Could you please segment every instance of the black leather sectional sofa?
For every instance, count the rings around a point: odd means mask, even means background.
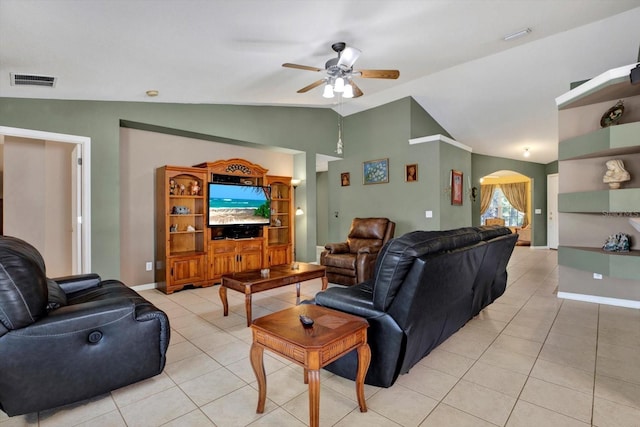
[[[94,273],[51,280],[46,277],[44,261],[36,249],[24,241],[12,237],[0,236],[0,408],[10,416],[40,411],[96,396],[160,373],[165,365],[165,357],[170,337],[170,327],[166,314],[119,281],[111,280],[103,281]]]
[[[332,287],[315,295],[316,304],[364,317],[369,321],[368,340],[372,353],[370,366],[365,380],[367,384],[384,387],[390,387],[401,373],[407,373],[415,364],[503,293],[507,283],[506,267],[518,237],[505,227],[470,227],[445,231],[418,231],[409,233],[389,241],[380,252],[372,279],[348,288]],[[357,368],[357,355],[353,352],[325,367],[330,371],[354,380]]]

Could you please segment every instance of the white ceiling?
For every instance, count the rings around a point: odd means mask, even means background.
[[[530,162],[547,163],[557,159],[557,110],[553,99],[568,90],[569,83],[595,76],[607,70],[637,61],[640,38],[640,0],[397,0],[393,1],[371,0],[91,0],[0,0],[0,97],[193,103],[307,106],[333,109],[348,115],[411,95],[457,140],[472,147],[475,153],[520,159],[525,146],[531,150]],[[326,61],[335,55],[330,46],[339,40],[363,50],[355,69],[400,69],[399,80],[357,79],[364,96],[344,102],[341,108],[332,100],[323,99],[321,86],[302,95],[295,91],[323,77],[320,73],[282,68],[281,63],[290,62],[323,68]],[[10,86],[11,72],[50,75],[59,78],[55,88]],[[502,36],[528,27],[533,30],[528,36],[505,43]],[[149,99],[144,91],[158,89],[160,96]]]

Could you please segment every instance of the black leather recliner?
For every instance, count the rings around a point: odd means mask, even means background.
[[[332,287],[315,295],[316,304],[366,318],[370,326],[367,333],[372,358],[364,383],[389,388],[402,373],[407,373],[413,366],[504,292],[507,284],[506,267],[518,237],[505,227],[484,227],[470,227],[445,231],[415,231],[389,241],[379,253],[373,276],[370,280],[350,287]],[[354,379],[357,371],[357,354],[353,351],[325,367],[328,370],[345,378]]]
[[[170,327],[166,314],[119,281],[111,280],[103,281],[95,274],[72,276],[52,280],[47,278],[43,258],[33,246],[17,238],[0,235],[0,409],[11,416],[44,410],[93,397],[161,373],[165,364],[165,357],[170,337]]]

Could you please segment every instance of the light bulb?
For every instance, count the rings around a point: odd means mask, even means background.
[[[334,96],[334,92],[330,84],[326,84],[324,88],[323,95],[323,97],[328,98],[333,98]]]
[[[530,155],[529,149],[527,148],[525,148],[523,155],[525,157],[529,157]]]
[[[297,207],[295,214],[297,216],[303,215],[304,213],[304,211],[299,207]]]
[[[345,86],[344,79],[341,77],[337,77],[334,84],[334,92],[342,93],[345,89]]]
[[[346,84],[344,87],[343,97],[346,98],[353,98],[354,94],[353,92],[353,88],[351,84]]]

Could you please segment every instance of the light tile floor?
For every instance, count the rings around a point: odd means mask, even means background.
[[[353,383],[325,371],[321,375],[321,426],[509,426],[594,426],[603,427],[640,426],[640,310],[636,310],[557,299],[557,252],[517,246],[509,264],[509,285],[506,293],[420,362],[389,389],[365,386],[368,413],[359,413]],[[168,296],[154,290],[141,293],[167,313],[171,320],[172,334],[166,370],[158,376],[100,397],[58,409],[12,418],[0,414],[0,427],[17,426],[303,426],[308,424],[308,394],[300,368],[265,352],[268,388],[265,414],[255,414],[257,399],[256,382],[248,360],[251,332],[245,325],[243,295],[229,291],[231,314],[223,318],[217,287],[185,290]],[[254,318],[296,304],[294,286],[254,295]],[[310,299],[320,288],[319,281],[302,284],[303,299]]]

